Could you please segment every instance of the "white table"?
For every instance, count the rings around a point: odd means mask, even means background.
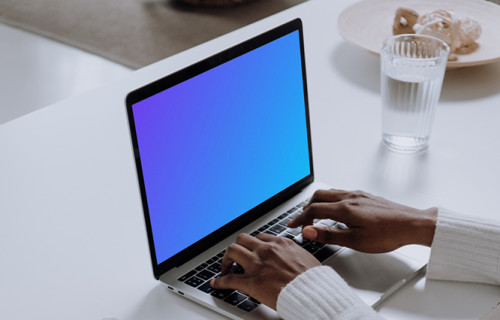
[[[0,124],[4,123],[66,98],[89,91],[121,78],[125,74],[130,73],[131,69],[100,57],[65,44],[6,25],[0,23],[0,94],[1,99],[0,108]],[[4,20],[0,16],[0,22]]]
[[[0,319],[102,319],[110,316],[119,319],[222,319],[219,315],[167,291],[153,279],[123,98],[131,90],[297,16],[303,19],[304,27],[316,179],[339,188],[364,190],[419,207],[440,205],[480,217],[500,218],[498,195],[500,188],[500,153],[496,139],[500,136],[500,81],[500,63],[469,69],[458,70],[447,74],[429,151],[417,156],[397,155],[386,151],[380,142],[379,59],[344,42],[336,31],[337,15],[353,1],[313,0],[247,27],[137,71],[117,82],[86,94],[66,100],[0,126]],[[477,319],[500,300],[500,288],[486,285],[433,281],[417,278],[381,305],[380,313],[388,319]]]

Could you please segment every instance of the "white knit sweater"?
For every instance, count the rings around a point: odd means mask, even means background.
[[[431,279],[467,281],[500,285],[500,223],[493,223],[465,217],[441,208],[438,214],[436,229],[431,249],[431,255],[426,276]],[[313,268],[298,276],[281,291],[277,303],[277,310],[281,317],[287,320],[320,319],[350,320],[359,319],[379,320],[384,319],[356,295],[339,275],[329,267],[325,266]]]

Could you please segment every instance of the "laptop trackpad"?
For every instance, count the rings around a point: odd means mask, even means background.
[[[370,254],[358,252],[345,247],[339,254],[324,262],[325,265],[332,266],[339,274],[356,292],[366,303],[372,305],[380,300],[382,295],[397,284],[401,284],[402,280],[411,278],[422,265],[422,264],[410,258],[394,252],[381,254]]]

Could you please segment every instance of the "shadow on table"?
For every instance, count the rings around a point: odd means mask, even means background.
[[[500,93],[500,62],[485,65],[451,70],[447,71],[445,76],[440,101],[446,101],[472,100],[486,97]]]
[[[500,93],[500,62],[480,66],[456,69],[447,71],[445,76],[440,101],[451,101],[470,100],[482,98]],[[348,43],[344,41],[334,49],[332,61],[333,65],[346,80],[362,88],[376,93],[380,93],[380,62],[378,56]]]
[[[346,42],[343,42],[336,47],[333,53],[333,67],[337,69],[339,73],[343,75],[345,79],[360,87],[376,93],[380,93],[380,70],[379,57],[366,51],[352,45]]]
[[[372,161],[373,165],[370,171],[372,183],[377,186],[382,187],[384,191],[393,194],[411,194],[421,189],[428,181],[428,152],[425,150],[415,154],[402,154],[390,151],[381,141]]]

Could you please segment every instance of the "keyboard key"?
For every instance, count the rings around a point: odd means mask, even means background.
[[[323,243],[318,242],[314,241],[310,241],[309,244],[310,245],[318,249],[319,249],[325,246],[325,244]]]
[[[249,300],[257,304],[261,304],[261,302],[254,298],[250,297],[249,296]]]
[[[347,230],[345,229],[349,229],[344,223],[338,222],[337,221],[336,227],[340,229]]]
[[[294,241],[301,246],[303,246],[307,244],[311,240],[304,238],[303,238],[302,234],[298,234],[300,235],[295,236]]]
[[[304,239],[302,235],[302,234],[295,236],[293,240],[297,243],[297,244],[302,245],[302,242]]]
[[[240,303],[237,307],[245,311],[249,312],[256,308],[259,305],[249,300],[244,300],[244,301]]]
[[[200,272],[196,275],[196,276],[204,280],[208,280],[215,276],[215,273],[212,272],[208,270],[204,270]]]
[[[213,257],[206,261],[207,264],[211,264],[217,261],[218,259],[218,257],[214,256],[216,257]]]
[[[206,293],[211,293],[216,289],[213,289],[210,285],[210,281],[205,282],[202,286],[201,284],[200,288],[199,286],[198,289]]]
[[[330,219],[323,219],[319,221],[320,224],[331,227],[332,225],[333,227],[336,223],[336,222]]]
[[[247,299],[251,297],[242,291],[235,291],[242,295],[244,295]]]
[[[219,273],[221,270],[221,264],[216,262],[217,263],[214,263],[207,268],[209,270],[215,273]]]
[[[212,292],[211,295],[219,299],[223,299],[227,297],[235,291],[233,290],[221,290],[217,289]]]
[[[309,243],[305,245],[304,244],[303,248],[312,254],[314,254],[317,250],[318,252],[318,248],[317,248],[313,246],[312,247]]]
[[[301,235],[302,230],[303,229],[299,227],[297,228],[288,228],[287,227],[286,232],[295,236],[299,235],[300,233]]]
[[[298,208],[295,207],[291,208],[291,209],[286,212],[288,213],[292,213],[296,211],[297,209]]]
[[[324,246],[324,247],[313,254],[320,262],[322,262],[331,256],[339,250],[341,249],[341,247],[334,245],[327,245],[329,246]]]
[[[295,243],[302,247],[303,247],[307,244],[308,244],[310,240],[309,239],[305,239],[301,237],[303,236],[296,236],[298,237],[294,237],[296,238],[292,240],[296,242]]]
[[[268,227],[264,226],[260,228],[256,231],[260,232],[264,232],[267,228]]]
[[[266,225],[262,227],[261,227],[258,229],[256,230],[259,232],[263,232],[267,230],[267,225]]]
[[[281,220],[282,219],[283,219],[288,216],[288,213],[284,213],[282,214],[277,218]]]
[[[246,296],[241,294],[237,292],[234,292],[228,297],[223,300],[235,306],[237,305],[247,298]]]
[[[298,236],[302,238],[301,239],[300,245],[303,246],[309,243],[310,241],[309,239],[305,238],[302,237],[302,236]],[[297,240],[297,237],[296,238]]]
[[[276,233],[277,234],[278,234],[284,231],[285,229],[286,231],[286,227],[283,226],[279,224],[276,225],[269,229],[271,231]]]
[[[255,231],[251,233],[250,236],[254,237],[258,235],[260,232],[259,231]]]
[[[279,225],[281,225],[285,227],[287,227],[289,221],[293,220],[289,218],[286,218],[282,220],[279,222]]]
[[[196,274],[196,271],[195,270],[191,270],[191,271],[187,273],[178,279],[179,281],[183,282],[187,280],[189,278]]]
[[[194,277],[189,278],[185,283],[193,287],[197,287],[203,283],[205,281],[201,279],[196,277],[197,276],[192,276]]]
[[[217,254],[217,257],[222,258],[224,255],[225,254],[225,250],[221,251],[221,252]]]
[[[289,218],[293,219],[297,217],[300,213],[297,211],[294,212],[289,215]]]
[[[264,231],[264,233],[274,235],[278,235],[276,233],[271,231],[272,230],[268,230]]]
[[[272,226],[279,222],[279,219],[274,219],[267,224],[271,226]]]
[[[279,236],[284,237],[286,237],[287,238],[295,241],[295,236],[291,235],[292,234],[283,233]]]
[[[196,268],[195,270],[198,271],[200,271],[204,269],[209,265],[205,263],[203,263],[197,267]]]

